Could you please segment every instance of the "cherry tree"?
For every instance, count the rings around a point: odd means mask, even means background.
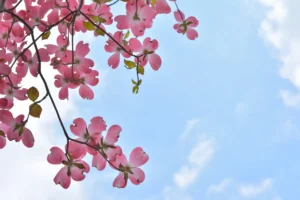
[[[27,125],[31,117],[39,118],[42,112],[41,102],[49,97],[66,140],[64,149],[55,146],[51,148],[47,160],[50,164],[62,166],[54,178],[54,183],[66,189],[70,186],[71,181],[83,181],[92,166],[101,171],[108,165],[119,172],[113,182],[112,187],[125,188],[129,179],[132,184],[138,185],[145,180],[145,174],[141,168],[150,158],[141,147],[135,147],[127,158],[124,154],[121,147],[117,144],[122,128],[118,125],[113,124],[108,128],[104,119],[98,115],[87,121],[77,117],[70,126],[70,131],[73,135],[69,133],[63,121],[45,78],[47,74],[42,73],[43,65],[50,64],[56,72],[54,84],[59,91],[59,99],[66,102],[69,98],[69,90],[78,89],[79,95],[84,99],[91,100],[95,97],[92,87],[99,83],[98,77],[99,73],[94,67],[94,61],[86,56],[90,51],[89,44],[81,41],[74,45],[74,36],[78,33],[92,32],[95,37],[108,37],[104,47],[105,51],[110,54],[107,65],[115,70],[120,64],[136,72],[136,80],[132,80],[133,85],[132,92],[137,94],[143,81],[139,76],[144,75],[144,69],[147,65],[157,72],[162,65],[162,59],[156,52],[160,43],[155,39],[146,36],[146,32],[151,28],[157,15],[170,14],[172,10],[170,4],[173,3],[175,8],[174,15],[176,22],[174,29],[180,34],[186,35],[188,39],[193,40],[199,36],[195,29],[199,22],[194,16],[186,17],[177,4],[176,0],[94,0],[90,3],[80,0],[0,0],[0,150],[6,146],[8,141],[22,142],[26,147],[30,148],[34,147],[34,136]],[[42,79],[46,92],[42,97],[36,87],[22,88],[22,80],[29,77]],[[18,101],[28,101],[28,116],[10,111]],[[56,43],[39,46],[38,41],[47,41],[54,29],[58,30],[59,34],[56,38]],[[110,8],[118,3],[125,5],[124,13],[112,13]],[[110,33],[106,31],[108,27],[114,25],[118,28],[116,32]],[[84,159],[89,154],[92,158],[91,167]]]

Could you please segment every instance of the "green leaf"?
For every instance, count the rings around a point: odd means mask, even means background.
[[[128,30],[125,35],[124,38],[125,39],[127,39],[130,35],[130,31]]]
[[[30,106],[30,112],[29,114],[33,117],[40,118],[41,112],[42,114],[42,109],[40,105],[38,104],[33,104],[31,105]]]
[[[142,75],[144,75],[144,67],[140,66],[138,66],[138,73]]]
[[[138,85],[141,85],[142,81],[142,79],[140,79],[138,83]]]
[[[90,22],[89,21],[87,22],[83,22],[84,27],[88,30],[90,31],[95,29],[94,25]]]
[[[98,35],[104,36],[105,35],[104,31],[100,30],[102,29],[97,29],[96,32]]]
[[[2,62],[6,59],[1,58],[0,57],[0,62]]]
[[[132,83],[135,85],[137,85],[137,82],[132,79]]]
[[[155,6],[157,2],[157,0],[152,0],[152,4],[151,2],[152,6]]]
[[[105,23],[107,21],[103,18],[100,18],[99,16],[99,20],[101,23]]]
[[[122,40],[124,46],[128,45],[128,41],[124,40]]]
[[[130,69],[135,68],[136,67],[136,63],[132,61],[128,60],[125,60],[124,58],[124,62],[126,66]]]
[[[91,16],[91,18],[95,21],[93,22],[98,22],[99,21],[99,17],[97,16]]]
[[[134,86],[132,89],[132,92],[137,94],[139,89],[139,87],[138,86]]]
[[[39,91],[36,89],[38,88],[32,87],[28,89],[27,94],[28,98],[32,101],[34,102],[38,99],[39,95]]]
[[[51,33],[50,31],[51,30],[47,31],[42,35],[42,40],[48,39]]]

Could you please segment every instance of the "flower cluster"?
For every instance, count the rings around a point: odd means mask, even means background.
[[[174,3],[176,7],[174,14],[176,22],[174,29],[181,34],[186,34],[188,39],[193,40],[199,36],[195,29],[198,25],[198,20],[194,17],[186,17],[179,9],[176,0],[114,0],[95,0],[88,4],[83,0],[1,0],[0,5],[0,149],[4,148],[8,141],[22,142],[26,147],[30,148],[34,146],[34,137],[27,124],[31,117],[39,118],[42,112],[41,102],[49,97],[54,108],[67,141],[64,151],[58,147],[51,148],[47,159],[49,163],[63,166],[54,178],[54,182],[65,188],[69,187],[72,179],[80,182],[90,170],[90,165],[83,160],[87,154],[92,156],[92,167],[102,171],[107,165],[120,172],[113,182],[114,187],[124,188],[127,184],[128,179],[134,184],[138,185],[145,180],[145,173],[139,168],[148,161],[149,157],[140,146],[133,149],[128,160],[124,154],[121,147],[116,144],[122,130],[119,125],[113,125],[108,128],[106,136],[102,134],[107,128],[103,117],[93,117],[89,125],[81,118],[76,118],[70,128],[71,132],[78,138],[74,139],[69,136],[48,86],[43,69],[49,66],[55,70],[54,85],[59,91],[59,100],[69,100],[69,90],[78,89],[79,95],[84,99],[93,100],[95,95],[92,88],[99,83],[99,73],[94,65],[94,61],[88,57],[90,46],[82,41],[74,43],[74,36],[79,32],[84,33],[90,31],[97,37],[106,36],[108,41],[103,45],[105,51],[111,54],[107,62],[109,67],[115,69],[120,65],[121,55],[124,59],[124,64],[127,69],[136,69],[137,80],[131,80],[134,85],[132,89],[133,93],[138,93],[142,80],[139,76],[144,74],[144,70],[148,64],[155,71],[159,70],[162,65],[162,60],[158,49],[159,43],[157,39],[146,37],[140,40],[140,36],[145,36],[145,32],[152,27],[157,16],[171,13],[170,1]],[[36,87],[24,88],[22,81],[26,78],[41,78],[47,93],[41,97]],[[29,101],[28,112],[27,116],[23,114],[13,115],[11,111],[17,101]],[[117,3],[121,3],[125,5],[124,13],[115,15],[110,8]],[[113,33],[107,33],[107,27],[115,24],[117,31]],[[40,40],[47,41],[51,36],[54,41],[42,46],[38,45]],[[51,35],[56,27],[58,35]]]
[[[53,147],[50,149],[51,153],[47,157],[48,162],[55,165],[62,164],[63,166],[54,178],[54,182],[61,185],[65,189],[69,187],[71,183],[71,178],[75,181],[82,181],[85,177],[85,173],[90,172],[90,166],[82,159],[89,153],[92,157],[92,166],[101,171],[105,168],[107,163],[114,169],[118,170],[119,174],[113,182],[113,187],[124,188],[127,184],[128,177],[133,184],[137,185],[143,182],[145,178],[145,174],[139,167],[145,164],[149,160],[149,156],[145,153],[141,147],[136,147],[130,154],[129,163],[122,151],[121,147],[116,145],[122,128],[118,125],[112,125],[108,130],[105,136],[101,133],[106,130],[106,124],[102,117],[95,117],[91,119],[91,123],[87,126],[86,122],[81,118],[75,119],[70,127],[72,133],[78,137],[77,139],[73,139],[69,141],[65,148],[65,153],[58,147]]]

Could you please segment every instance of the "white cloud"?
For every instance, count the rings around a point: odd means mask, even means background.
[[[202,139],[193,147],[188,157],[188,163],[189,164],[182,166],[180,170],[174,174],[174,181],[177,186],[182,189],[186,188],[189,185],[196,180],[197,177],[204,168],[209,162],[211,160],[215,153],[215,140],[213,139]]]
[[[272,179],[268,178],[263,180],[259,183],[257,184],[251,184],[241,185],[239,188],[239,192],[242,197],[247,198],[254,198],[263,193],[271,189],[272,185]]]
[[[217,193],[224,192],[227,188],[232,182],[232,179],[228,178],[224,179],[218,184],[213,185],[209,186],[208,190],[208,194],[213,194]]]
[[[300,29],[298,20],[300,17],[300,1],[296,0],[259,0],[261,4],[269,9],[267,13],[260,26],[259,33],[264,40],[274,48],[278,51],[278,57],[282,63],[282,66],[280,70],[280,73],[282,77],[288,80],[293,84],[300,90]],[[298,107],[300,106],[299,95],[292,94],[285,91],[282,95],[282,97],[287,106]]]
[[[300,108],[300,94],[296,94],[292,92],[284,90],[282,91],[280,92],[282,93],[280,93],[283,100],[286,106],[293,108]]]
[[[199,118],[195,118],[195,119],[188,120],[185,128],[184,131],[180,137],[180,140],[184,140],[197,125],[199,124],[200,120]]]

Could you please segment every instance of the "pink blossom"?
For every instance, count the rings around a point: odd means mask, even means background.
[[[113,187],[123,188],[126,187],[128,178],[129,178],[132,183],[136,185],[138,185],[144,181],[145,179],[145,175],[142,169],[138,168],[143,165],[149,160],[149,156],[145,153],[141,147],[136,147],[131,153],[130,155],[129,162],[128,162],[126,157],[123,153],[121,156],[117,156],[116,161],[111,163],[115,166],[119,167],[121,171],[118,175],[113,182]]]
[[[65,190],[69,187],[71,183],[71,178],[75,181],[81,181],[85,178],[85,174],[83,173],[87,173],[91,170],[90,169],[89,165],[84,161],[83,161],[79,158],[74,158],[72,154],[70,152],[68,155],[68,159],[66,156],[60,148],[56,147],[53,147],[49,150],[52,152],[48,155],[47,159],[50,164],[58,165],[59,164],[63,164],[64,166],[59,171],[54,178],[55,185],[56,184],[60,184]]]
[[[199,22],[198,21],[195,17],[189,17],[186,19],[185,20],[185,15],[180,11],[175,11],[174,14],[175,18],[178,23],[174,25],[174,29],[177,30],[178,33],[186,34],[189,40],[194,40],[198,37],[198,33],[197,32],[194,28],[198,26]]]
[[[129,41],[129,45],[134,52],[139,52],[139,55],[143,55],[144,56],[140,57],[140,64],[141,66],[145,66],[148,62],[149,60],[150,66],[151,66],[153,70],[158,70],[160,67],[162,62],[160,56],[155,53],[155,49],[156,51],[158,47],[158,41],[154,39],[155,40],[152,40],[148,37],[144,39],[143,44],[138,40],[134,38],[130,39]]]
[[[117,28],[121,30],[127,29],[131,29],[132,33],[136,36],[143,36],[146,28],[151,28],[152,26],[152,20],[153,20],[155,16],[155,12],[152,8],[147,5],[144,5],[140,3],[136,6],[136,1],[134,0],[129,0],[126,4],[126,15],[120,15],[116,16],[114,20],[117,22]]]
[[[105,46],[105,51],[111,53],[113,53],[108,60],[108,65],[114,69],[116,69],[118,66],[120,62],[120,55],[121,53],[123,57],[128,58],[130,57],[130,54],[126,53],[131,51],[127,45],[123,45],[124,49],[119,46],[119,44],[122,45],[123,43],[123,39],[124,35],[122,31],[118,31],[114,33],[113,37],[118,43],[118,44],[114,41],[112,39],[108,39],[108,40]],[[123,50],[125,49],[126,51]]]

